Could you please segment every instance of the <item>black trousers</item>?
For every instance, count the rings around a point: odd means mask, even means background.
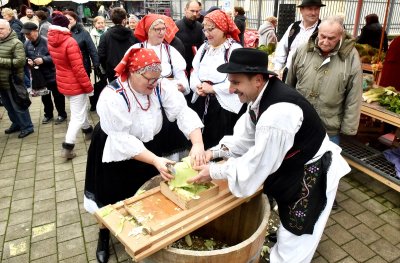
[[[49,84],[48,83],[47,88],[52,92],[46,95],[42,96],[41,95],[42,102],[44,106],[44,113],[45,117],[52,118],[53,116],[53,112],[54,108],[52,98],[51,96],[53,96],[55,107],[58,113],[58,117],[59,116],[67,118],[67,114],[65,110],[65,99],[64,95],[59,92],[56,83],[52,83],[54,84]]]

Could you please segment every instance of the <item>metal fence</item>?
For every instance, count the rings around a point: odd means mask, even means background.
[[[275,0],[235,0],[235,5],[244,7],[246,11],[247,22],[247,28],[252,29],[258,29],[266,17],[274,15],[274,6]],[[324,0],[323,2],[327,6],[321,8],[320,18],[322,18],[326,16],[338,14],[343,14],[345,18],[344,24],[347,31],[351,33],[353,32],[355,23],[358,0]],[[364,17],[369,14],[373,13],[377,14],[380,20],[381,24],[383,24],[387,4],[387,0],[364,0],[361,9],[360,21],[358,21],[357,36],[360,32],[365,23]],[[387,31],[388,35],[400,35],[400,0],[391,0],[390,3],[387,21]],[[172,9],[174,19],[179,19],[183,16],[184,10],[187,0],[172,0]],[[202,0],[204,10],[208,10],[212,6],[217,6],[222,8],[224,1],[220,0]],[[293,4],[297,5],[301,3],[301,0],[278,0],[278,9],[280,4]],[[301,16],[299,10],[296,8],[296,20],[300,20]]]

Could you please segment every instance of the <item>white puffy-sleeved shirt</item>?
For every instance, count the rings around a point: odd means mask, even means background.
[[[121,82],[119,77],[117,81],[124,90],[127,97],[128,102],[112,87],[106,86],[100,96],[97,105],[97,112],[100,118],[101,129],[108,135],[103,153],[102,161],[107,162],[127,160],[140,153],[145,149],[143,143],[151,141],[157,133],[159,133],[162,127],[162,113],[160,103],[157,95],[155,91],[149,97],[136,92],[128,87],[128,82]],[[202,128],[203,124],[196,113],[188,107],[185,99],[182,93],[178,91],[171,81],[165,78],[161,82],[161,100],[169,121],[176,121],[179,128],[187,138],[191,132],[198,128]],[[131,107],[128,111],[128,103]]]
[[[236,94],[230,94],[229,89],[230,83],[226,73],[221,73],[217,71],[218,66],[227,63],[225,55],[228,50],[228,60],[233,50],[243,47],[240,44],[231,39],[227,39],[223,44],[217,47],[213,47],[205,43],[200,47],[195,56],[192,63],[193,69],[190,79],[190,87],[194,93],[193,95],[192,102],[193,103],[197,100],[198,96],[196,92],[197,85],[205,81],[210,81],[214,83],[213,87],[217,99],[222,108],[228,111],[236,113],[240,111],[242,104]],[[205,48],[207,49],[203,57],[200,61],[202,55]]]
[[[303,113],[300,107],[291,103],[284,102],[274,104],[263,112],[256,125],[252,122],[248,113],[242,115],[234,127],[234,134],[231,136],[225,136],[214,149],[220,149],[222,144],[226,146],[229,150],[230,158],[224,163],[211,163],[210,168],[210,176],[214,179],[227,179],[230,190],[236,197],[243,197],[251,195],[262,185],[269,175],[277,171],[284,159],[286,154],[293,145],[295,136],[302,124],[303,118]],[[319,150],[308,163],[318,160],[326,151],[332,151],[332,160],[327,177],[327,191],[331,190],[336,187],[341,177],[350,172],[350,168],[347,163],[340,154],[341,148],[335,144],[329,141],[327,134]],[[265,86],[254,103],[248,106],[258,115],[258,110],[260,101],[265,89]]]
[[[311,27],[305,28],[302,21],[299,25],[300,29],[299,33],[296,36],[293,41],[289,50],[288,44],[289,34],[292,28],[293,24],[290,25],[276,47],[274,59],[273,64],[274,62],[274,70],[281,70],[286,64],[286,68],[290,68],[293,55],[297,48],[308,41],[311,35],[314,33],[315,29],[318,25],[318,21],[313,25]]]
[[[151,45],[147,40],[142,43],[137,43],[132,46],[134,48],[139,48],[143,46],[145,48],[153,49],[157,55],[161,62],[162,69],[161,76],[169,78],[168,77],[173,75],[176,84],[182,84],[185,90],[182,94],[186,95],[190,93],[189,83],[185,73],[186,67],[186,62],[182,55],[172,46],[168,44],[169,54],[167,50],[167,46],[163,43],[155,46]]]

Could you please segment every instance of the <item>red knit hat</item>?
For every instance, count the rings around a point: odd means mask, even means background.
[[[130,48],[125,54],[121,61],[115,68],[116,76],[120,76],[121,81],[126,81],[128,77],[128,73],[137,71],[142,68],[155,64],[161,64],[160,60],[153,49],[139,48]]]

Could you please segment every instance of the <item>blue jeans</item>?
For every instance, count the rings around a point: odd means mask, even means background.
[[[14,101],[12,97],[11,92],[10,90],[2,90],[1,92],[0,90],[0,95],[2,99],[2,102],[7,111],[10,120],[11,120],[12,124],[10,128],[18,128],[22,131],[26,132],[33,131],[34,129],[32,121],[30,116],[29,109],[24,110],[19,107]]]
[[[337,135],[329,136],[330,141],[338,145],[340,144],[340,136],[338,133]]]

